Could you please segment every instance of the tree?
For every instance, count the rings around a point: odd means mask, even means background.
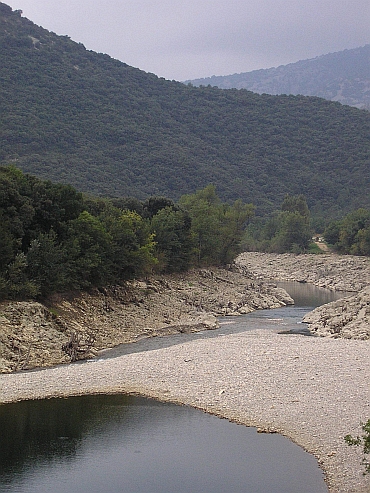
[[[130,279],[150,272],[156,262],[154,254],[155,242],[149,227],[149,222],[133,211],[125,210],[121,210],[112,206],[104,211],[99,217],[101,221],[111,237],[112,242],[109,254],[110,262],[113,267],[112,278],[119,282],[126,279]]]
[[[300,253],[306,251],[311,241],[310,214],[306,201],[303,195],[290,195],[286,194],[280,212],[277,211],[271,215],[263,227],[258,243],[261,249],[274,252],[281,253],[285,252]]]
[[[356,249],[354,249],[352,253],[361,255],[370,256],[370,225],[365,228],[359,230],[357,236],[357,242]]]
[[[298,195],[294,195],[286,194],[286,195],[282,204],[281,209],[284,212],[288,212],[295,213],[295,212],[308,219],[309,219],[310,215],[309,209],[305,198],[303,194]]]
[[[161,197],[153,196],[146,200],[143,204],[143,217],[151,218],[155,215],[162,209],[167,208],[165,207],[175,208],[174,202],[170,199],[165,197]]]
[[[241,250],[241,242],[247,225],[254,213],[254,206],[251,204],[244,204],[239,198],[233,205],[223,204],[223,215],[221,218],[221,223],[220,230],[222,241],[220,255],[220,261],[223,265],[231,262]]]
[[[347,215],[341,220],[330,223],[324,232],[324,236],[327,242],[331,244],[338,252],[346,254],[363,255],[370,255],[370,211],[364,208],[360,208]]]
[[[306,217],[301,215],[299,212],[291,212],[285,211],[280,214],[278,220],[279,224],[279,228],[277,233],[272,240],[270,248],[274,251],[281,253],[285,252],[300,253],[304,252],[307,249],[311,239],[311,235],[308,222]]]
[[[325,240],[328,244],[333,246],[335,247],[337,246],[339,242],[340,230],[340,221],[332,221],[326,228],[324,232],[324,236]]]
[[[4,273],[8,265],[14,257],[17,247],[16,249],[17,244],[16,240],[12,234],[10,225],[3,211],[0,209],[0,273]]]
[[[32,240],[26,256],[27,262],[27,276],[37,285],[40,296],[47,296],[48,294],[68,288],[68,280],[66,274],[65,266],[68,257],[67,253],[58,242],[56,233],[52,230],[48,233],[40,233],[36,239]]]
[[[9,264],[7,274],[7,295],[11,298],[20,300],[30,298],[36,298],[39,294],[39,290],[36,284],[28,279],[27,272],[27,268],[28,266],[26,257],[23,253],[19,253],[11,264]]]
[[[235,201],[233,205],[222,203],[216,192],[214,185],[208,185],[207,187],[191,195],[185,195],[181,197],[179,203],[181,207],[188,211],[192,222],[192,228],[196,242],[197,256],[199,264],[224,264],[229,262],[239,253],[241,240],[245,230],[246,224],[254,212],[254,207],[250,204],[245,204],[240,200]]]
[[[67,269],[68,267],[68,275],[72,284],[77,288],[84,288],[101,285],[108,281],[111,268],[109,260],[109,252],[112,240],[110,235],[106,230],[100,220],[87,212],[83,211],[78,218],[69,223],[68,238],[65,244],[68,254]]]
[[[188,212],[191,218],[193,231],[196,244],[196,252],[198,264],[211,264],[217,262],[220,256],[221,244],[220,232],[219,228],[220,224],[219,217],[220,219],[219,209],[221,202],[217,195],[214,185],[208,185],[205,189],[197,191],[195,194],[186,195],[182,196],[179,201],[180,206]]]
[[[188,212],[168,206],[161,209],[152,217],[151,224],[151,231],[155,234],[156,250],[157,256],[160,261],[162,270],[168,272],[175,272],[184,271],[188,269],[191,263],[195,248],[194,236],[192,232],[192,222]]]

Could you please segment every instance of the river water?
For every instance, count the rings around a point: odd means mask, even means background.
[[[105,352],[100,358],[109,358],[131,353],[146,351],[163,348],[201,338],[212,338],[253,329],[276,329],[297,334],[310,335],[305,324],[302,323],[302,319],[305,314],[317,307],[354,293],[336,292],[304,283],[292,282],[281,282],[277,284],[283,288],[293,297],[296,304],[269,310],[258,310],[243,316],[228,316],[219,318],[220,328],[213,330],[209,330],[188,334],[177,334],[170,336],[143,339],[132,344],[124,344]]]
[[[327,489],[316,460],[299,447],[280,435],[258,434],[255,429],[235,424],[185,406],[179,406],[127,395],[111,396],[87,396],[15,403],[0,406],[0,492],[19,493],[266,493],[325,493]],[[300,321],[303,314],[314,307],[337,298],[336,294],[307,285],[290,284],[283,285],[296,301],[296,306],[273,310],[259,311],[245,316],[221,318],[221,327],[214,331],[152,339],[121,347],[107,353],[103,357],[110,357],[127,352],[146,351],[202,337],[218,337],[224,334],[257,328],[270,328],[294,332],[300,337],[306,332]]]

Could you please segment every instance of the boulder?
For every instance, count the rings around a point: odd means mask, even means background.
[[[370,339],[370,285],[356,294],[319,307],[309,313],[304,317],[303,322],[308,324],[309,330],[315,335],[335,338],[360,339]]]

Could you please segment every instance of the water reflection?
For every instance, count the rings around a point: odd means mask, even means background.
[[[255,430],[231,423],[188,407],[171,405],[132,396],[119,395],[115,396],[89,396],[18,403],[0,406],[0,424],[2,432],[0,448],[0,491],[12,493],[63,493],[71,491],[85,493],[142,493],[244,493],[319,493],[327,491],[322,475],[314,458],[282,436],[257,434]]]
[[[242,317],[224,317],[220,318],[222,333],[226,334],[257,329],[264,329],[277,330],[282,334],[290,334],[311,336],[306,324],[302,323],[303,317],[315,308],[352,294],[353,293],[337,292],[307,284],[295,282],[279,282],[278,285],[286,290],[294,300],[295,304],[270,310],[258,310]]]
[[[327,303],[340,299],[344,297],[353,295],[355,293],[351,292],[334,291],[327,289],[318,287],[308,283],[290,282],[278,282],[277,285],[287,291],[294,300],[296,307],[304,307],[308,310],[312,310],[312,309]]]
[[[26,401],[14,404],[0,405],[1,442],[0,451],[0,474],[5,475],[16,470],[21,470],[25,465],[42,460],[53,460],[59,455],[64,457],[75,456],[78,447],[87,430],[93,430],[97,426],[101,427],[105,420],[110,418],[112,406],[118,405],[123,408],[129,401],[129,397],[124,395],[110,396],[110,407],[106,406],[105,396],[85,396],[81,398],[74,397],[67,399],[57,399]]]
[[[315,459],[280,435],[258,435],[254,429],[239,426],[190,408],[170,405],[124,395],[112,396],[88,396],[25,402],[0,406],[0,492],[16,493],[63,493],[71,491],[85,493],[142,493],[226,493],[319,493],[328,491]],[[302,328],[301,320],[303,315],[315,307],[342,297],[346,293],[336,293],[306,284],[280,283],[295,300],[295,305],[274,310],[257,311],[245,316],[221,318],[221,329],[194,334],[183,334],[146,340],[133,344],[121,346],[107,353],[104,357],[171,346],[197,338],[215,337],[256,328],[277,329],[299,333]]]

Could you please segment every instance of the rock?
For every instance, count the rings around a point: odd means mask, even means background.
[[[242,268],[251,278],[267,280],[292,281],[311,283],[317,286],[339,291],[350,291],[357,292],[370,284],[370,262],[369,258],[349,255],[344,256],[332,254],[322,254],[318,255],[310,254],[305,255],[285,254],[264,253],[258,252],[246,252],[239,255],[235,262],[241,270]]]
[[[370,339],[370,286],[369,286],[353,296],[344,298],[317,308],[304,317],[303,322],[309,324],[309,330],[316,335],[336,338],[340,337],[344,338],[359,339]]]
[[[154,276],[149,279],[128,282],[121,286],[112,286],[80,293],[71,293],[65,296],[55,295],[44,304],[34,302],[4,302],[0,304],[0,373],[58,364],[69,361],[61,350],[62,345],[67,343],[73,332],[85,340],[90,337],[94,338],[92,353],[123,343],[132,342],[142,338],[217,328],[217,316],[246,314],[258,309],[274,308],[294,303],[291,297],[282,289],[277,287],[271,280],[283,280],[305,282],[332,289],[362,292],[346,301],[341,300],[311,313],[305,320],[314,334],[325,336],[364,339],[369,339],[369,290],[364,288],[370,284],[370,260],[362,257],[330,255],[317,255],[269,254],[249,252],[240,255],[229,269],[195,269],[189,272],[164,276]]]
[[[304,317],[304,322],[309,323],[309,330],[315,335],[338,338],[370,339],[370,324],[368,287],[370,283],[370,261],[369,257],[343,256],[331,254],[311,255],[277,254],[254,252],[246,252],[238,256],[235,262],[240,269],[254,279],[306,282],[321,287],[339,291],[354,292],[353,296],[320,307]],[[358,295],[354,294],[361,291]]]
[[[84,342],[91,336],[95,341],[88,354],[96,354],[101,350],[123,343],[132,342],[142,338],[168,335],[180,332],[191,332],[218,328],[217,316],[222,315],[248,313],[256,309],[282,306],[293,301],[285,291],[277,288],[275,284],[252,280],[234,265],[231,269],[196,269],[187,273],[164,276],[157,276],[150,279],[128,282],[122,286],[112,286],[80,293],[72,293],[68,296],[55,295],[49,299],[45,305],[35,302],[7,302],[2,304],[0,310],[0,322],[2,329],[0,336],[0,345],[2,357],[0,361],[0,373],[51,365],[68,362],[66,355],[61,349],[70,339],[73,332]]]

